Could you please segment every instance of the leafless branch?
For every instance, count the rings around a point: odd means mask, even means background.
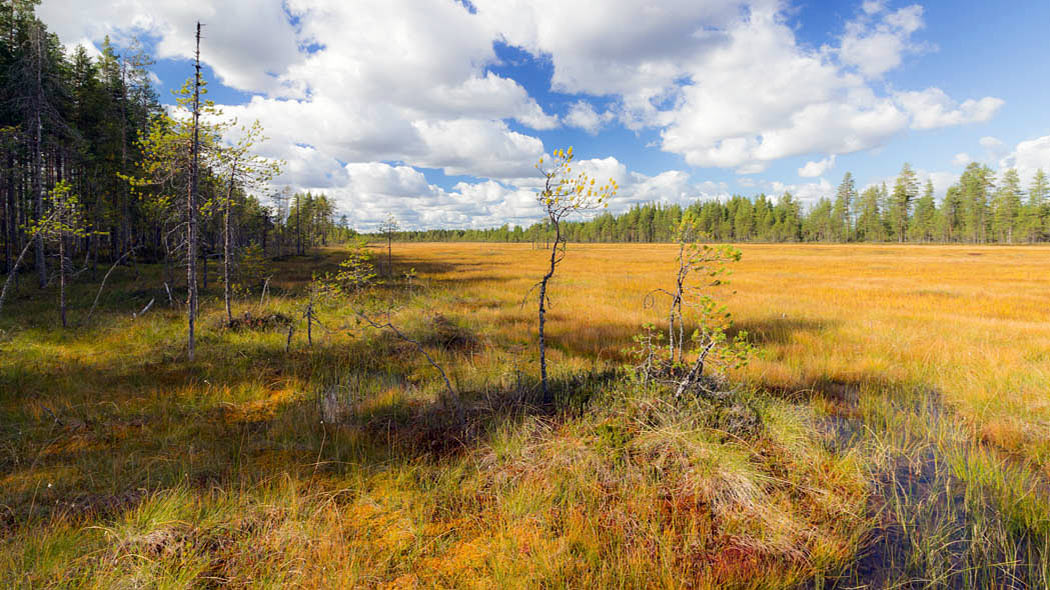
[[[132,247],[114,262],[102,279],[100,286],[90,310],[86,317],[89,321],[97,307],[102,293],[106,283],[111,274],[119,264],[133,252],[137,247]]]

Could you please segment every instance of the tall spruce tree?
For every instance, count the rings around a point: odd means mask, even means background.
[[[909,164],[905,162],[896,180],[891,198],[889,212],[889,220],[892,225],[895,235],[899,242],[903,243],[906,239],[912,203],[918,193],[918,177]]]
[[[857,192],[854,179],[851,172],[846,172],[837,190],[832,213],[835,225],[835,239],[845,241],[851,240],[853,232],[853,212],[857,199]]]

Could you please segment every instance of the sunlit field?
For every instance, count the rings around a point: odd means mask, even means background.
[[[0,581],[2,587],[722,588],[1042,588],[1050,582],[1050,249],[1040,247],[747,245],[727,284],[713,290],[758,349],[748,366],[734,373],[727,401],[679,400],[627,378],[628,347],[647,321],[665,326],[666,300],[645,295],[672,282],[677,248],[667,245],[569,245],[553,284],[548,329],[555,403],[539,403],[535,299],[523,299],[541,275],[548,252],[525,244],[393,244],[394,275],[366,296],[368,307],[420,342],[449,375],[455,397],[413,346],[358,322],[347,300],[325,302],[308,343],[303,317],[306,282],[342,259],[339,247],[275,263],[272,297],[248,294],[235,305],[240,327],[224,329],[218,280],[204,294],[197,360],[186,362],[181,309],[168,303],[156,268],[120,269],[93,319],[84,319],[96,289],[89,280],[73,295],[72,328],[60,330],[53,298],[25,286],[0,318]],[[132,318],[152,298],[157,302],[145,316]]]

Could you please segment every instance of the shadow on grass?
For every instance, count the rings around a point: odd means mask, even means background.
[[[786,344],[791,342],[796,333],[818,333],[832,327],[833,323],[823,320],[815,320],[777,316],[770,316],[762,319],[748,319],[736,321],[727,334],[731,339],[741,332],[746,331],[751,342],[757,345],[770,344]]]
[[[183,343],[139,337],[134,350],[113,350],[65,362],[28,352],[0,366],[0,530],[26,529],[55,516],[84,524],[117,517],[157,491],[185,485],[201,491],[242,489],[282,474],[339,486],[346,472],[445,459],[474,449],[497,427],[537,415],[552,417],[580,411],[617,376],[612,372],[582,374],[554,380],[555,403],[539,404],[538,383],[525,377],[512,386],[461,391],[459,405],[441,397],[419,352],[384,333],[307,347],[301,342],[286,353],[284,334],[259,331],[257,338],[243,339],[243,333],[207,333],[194,363],[184,361]],[[435,322],[432,334],[414,334],[429,346],[454,357],[473,352],[480,344],[448,322]],[[322,397],[328,385],[343,382],[357,388],[343,420],[325,423]],[[91,331],[67,336],[91,340]]]

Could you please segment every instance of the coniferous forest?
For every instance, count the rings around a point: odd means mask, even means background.
[[[988,166],[972,162],[943,198],[936,199],[931,181],[921,187],[912,168],[906,163],[892,187],[882,184],[859,190],[851,173],[846,173],[833,197],[824,197],[808,208],[789,192],[775,198],[762,194],[749,198],[737,195],[725,200],[698,201],[688,206],[652,204],[636,205],[622,214],[605,213],[588,220],[563,223],[562,232],[573,242],[671,242],[684,214],[692,214],[707,239],[723,242],[899,242],[922,243],[1032,243],[1050,240],[1050,181],[1040,169],[1028,187],[1023,187],[1016,170],[1008,169],[998,178]],[[440,230],[401,232],[400,238],[411,241],[462,241],[543,242],[550,231],[542,221],[527,228],[505,225],[499,228],[479,230]]]
[[[150,71],[153,60],[136,42],[120,54],[107,37],[95,59],[80,46],[70,53],[34,14],[34,0],[18,0],[0,5],[0,76],[3,80],[0,107],[0,229],[0,269],[33,274],[40,286],[87,269],[93,277],[99,263],[121,261],[164,262],[169,266],[185,263],[190,217],[185,202],[191,167],[192,77],[176,95],[177,107],[163,108]],[[281,165],[255,155],[253,149],[264,133],[257,125],[238,128],[207,100],[200,102],[198,200],[191,216],[200,230],[193,240],[207,286],[209,259],[248,255],[273,256],[296,253],[348,234],[336,225],[334,204],[324,195],[288,191],[266,194],[265,182],[280,170]],[[200,94],[206,95],[206,81],[200,80]]]

